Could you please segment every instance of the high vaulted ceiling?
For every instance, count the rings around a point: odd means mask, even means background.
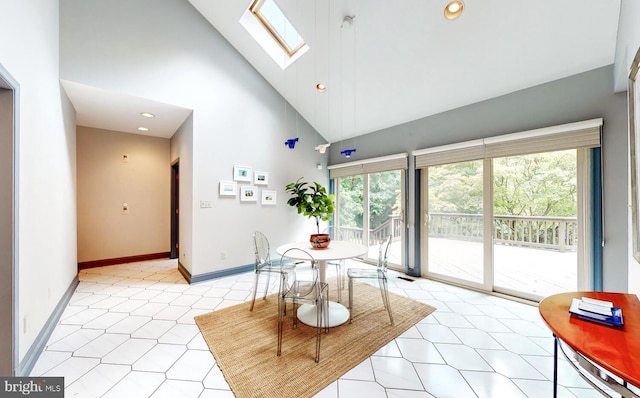
[[[449,0],[275,0],[308,44],[310,50],[283,72],[238,22],[252,0],[188,0],[299,112],[329,143],[389,127],[614,63],[620,1],[581,0],[464,0],[464,12],[457,20],[446,20],[444,10]],[[318,95],[314,85],[320,81],[327,82],[328,91]],[[348,28],[341,26],[345,16],[355,16],[355,23]]]
[[[309,45],[309,50],[300,59],[283,71],[238,22],[252,0],[188,0],[329,143],[375,131],[614,63],[621,0],[464,0],[464,13],[456,20],[446,20],[443,11],[449,0],[275,0]],[[314,87],[319,81],[329,85],[326,93],[318,93]],[[349,27],[342,27],[344,16],[355,16],[354,23]],[[77,115],[90,123],[92,116],[79,110]],[[71,100],[76,106],[81,97],[79,89]]]

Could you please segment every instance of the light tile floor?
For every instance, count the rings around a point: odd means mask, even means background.
[[[65,380],[65,397],[171,397],[234,397],[194,322],[194,316],[249,300],[254,274],[245,273],[191,285],[187,284],[177,270],[177,263],[170,259],[89,269],[80,272],[80,283],[32,372],[31,376],[63,376]],[[436,307],[436,311],[317,394],[321,398],[344,398],[365,396],[369,398],[522,397],[552,397],[553,339],[540,317],[536,306],[521,303],[424,279],[409,281],[397,278],[401,275],[390,271],[390,290]],[[601,397],[598,393],[579,377],[566,361],[561,359],[559,369],[559,397]]]

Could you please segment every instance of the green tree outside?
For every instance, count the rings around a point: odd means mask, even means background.
[[[576,150],[569,150],[511,157],[499,158],[494,161],[494,214],[501,215],[542,216],[575,217],[577,212]]]
[[[389,216],[399,214],[401,199],[401,171],[390,171],[388,172],[373,173],[369,175],[369,205],[370,229],[374,229],[388,221]],[[364,211],[363,207],[364,201],[363,191],[364,187],[364,175],[344,177],[339,178],[339,219],[342,227],[363,228]]]
[[[493,197],[494,215],[542,216],[575,217],[577,209],[576,150],[569,150],[499,158],[493,160]],[[482,160],[431,167],[429,171],[429,211],[434,213],[482,214]]]

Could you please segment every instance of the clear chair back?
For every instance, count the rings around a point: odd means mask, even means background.
[[[254,239],[255,257],[256,267],[266,264],[270,263],[270,248],[268,240],[264,234],[258,231],[254,232]]]
[[[281,262],[284,263],[290,258],[295,258],[295,259],[311,265],[308,273],[300,270],[289,276],[285,282],[283,293],[290,291],[293,286],[296,286],[297,291],[297,295],[302,297],[307,296],[315,290],[319,281],[319,273],[318,264],[311,254],[304,250],[297,248],[290,248],[282,254]],[[302,281],[299,277],[300,275],[304,275],[304,279]]]

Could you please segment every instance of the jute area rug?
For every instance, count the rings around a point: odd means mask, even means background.
[[[315,364],[315,328],[299,323],[295,330],[292,326],[292,311],[289,306],[284,322],[282,356],[276,356],[277,342],[277,295],[269,295],[266,300],[256,299],[254,310],[249,312],[250,302],[194,317],[196,322],[228,384],[236,397],[311,397],[431,313],[436,308],[390,292],[391,306],[395,324],[391,326],[378,288],[365,283],[355,283],[354,288],[354,310],[353,322],[330,328],[328,334],[322,333],[321,340],[320,362]],[[348,304],[348,291],[345,287],[341,303]],[[329,297],[333,300],[337,300],[337,293],[332,291]]]

